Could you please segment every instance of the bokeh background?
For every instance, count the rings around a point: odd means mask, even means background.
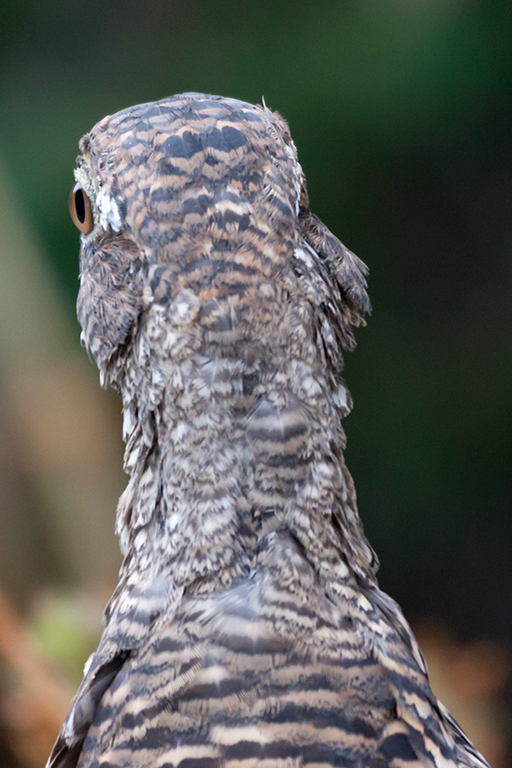
[[[512,4],[471,0],[125,0],[0,0],[0,764],[6,768],[36,768],[42,766],[87,657],[97,641],[101,611],[115,583],[120,560],[113,530],[116,501],[125,481],[121,471],[120,404],[114,394],[101,392],[95,370],[80,347],[74,305],[77,288],[78,235],[66,210],[79,137],[107,113],[183,91],[206,91],[266,104],[287,117],[308,179],[312,209],[370,266],[371,319],[358,333],[358,349],[346,359],[345,375],[356,406],[344,425],[348,435],[347,461],[355,479],[365,529],[381,560],[380,584],[400,602],[419,637],[431,667],[434,689],[497,768],[510,766],[512,622],[512,352]]]

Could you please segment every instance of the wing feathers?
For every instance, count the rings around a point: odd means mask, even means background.
[[[402,616],[389,623],[377,600],[360,601],[361,620],[347,626],[342,605],[334,606],[313,583],[314,606],[305,625],[301,597],[305,575],[278,587],[271,576],[272,552],[266,551],[253,576],[224,593],[183,599],[171,623],[163,623],[142,648],[97,670],[76,715],[90,721],[90,706],[96,707],[77,767],[115,766],[203,768],[281,768],[285,766],[349,766],[353,768],[453,768],[460,764],[482,768],[487,765],[467,743],[431,693],[424,669],[410,659],[409,666],[403,662],[411,651],[410,632]],[[77,763],[76,744],[63,748],[61,737],[53,758],[52,768],[69,768]],[[395,660],[384,663],[378,648],[367,640],[364,634],[388,632],[386,647]],[[284,532],[275,546],[276,557],[284,548],[301,551]],[[384,603],[387,615],[397,608]]]

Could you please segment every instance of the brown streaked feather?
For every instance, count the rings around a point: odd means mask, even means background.
[[[433,695],[423,657],[398,605],[377,587],[376,558],[362,531],[353,482],[343,458],[345,439],[340,420],[351,410],[351,398],[339,375],[343,363],[341,349],[355,346],[352,327],[362,324],[370,306],[366,290],[366,267],[310,212],[305,181],[287,125],[279,115],[237,100],[198,94],[184,94],[107,116],[82,140],[77,179],[92,202],[95,230],[82,238],[78,311],[84,343],[98,364],[103,384],[115,386],[123,398],[126,471],[131,477],[119,503],[116,526],[124,556],[119,583],[106,610],[104,632],[50,758],[47,768],[289,768],[303,766],[482,768],[487,765]]]

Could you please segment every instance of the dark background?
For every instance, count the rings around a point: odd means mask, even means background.
[[[354,476],[365,530],[381,561],[380,584],[398,600],[412,623],[429,618],[445,628],[462,648],[484,639],[510,650],[512,635],[511,419],[512,415],[512,250],[512,4],[467,0],[338,0],[251,2],[244,0],[146,1],[2,0],[0,11],[0,167],[9,191],[56,287],[53,302],[62,303],[73,349],[80,355],[74,305],[77,288],[78,234],[68,217],[67,202],[79,137],[105,114],[182,91],[206,91],[266,104],[287,118],[307,177],[312,208],[344,243],[369,265],[373,312],[367,328],[357,331],[358,349],[346,357],[345,375],[356,406],[344,425],[348,436],[347,462]],[[41,472],[34,477],[6,395],[0,405],[6,435],[0,458],[11,491],[0,533],[1,576],[5,592],[35,626],[49,621],[37,607],[40,594],[79,591],[85,583],[114,583],[117,565],[112,534],[115,500],[104,527],[83,541],[85,565],[80,570],[65,552],[65,537],[56,545],[51,513],[51,495],[41,492]],[[0,346],[0,383],[9,381],[9,359]],[[99,566],[94,554],[106,536],[111,540]],[[120,412],[115,397],[100,400],[110,414]],[[504,669],[499,697],[509,696]],[[119,441],[115,415],[111,433]],[[115,459],[120,463],[120,440]]]

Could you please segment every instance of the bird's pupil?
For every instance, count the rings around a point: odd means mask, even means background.
[[[83,224],[85,220],[85,204],[84,197],[82,189],[78,189],[75,194],[75,208],[77,217],[79,221]]]

